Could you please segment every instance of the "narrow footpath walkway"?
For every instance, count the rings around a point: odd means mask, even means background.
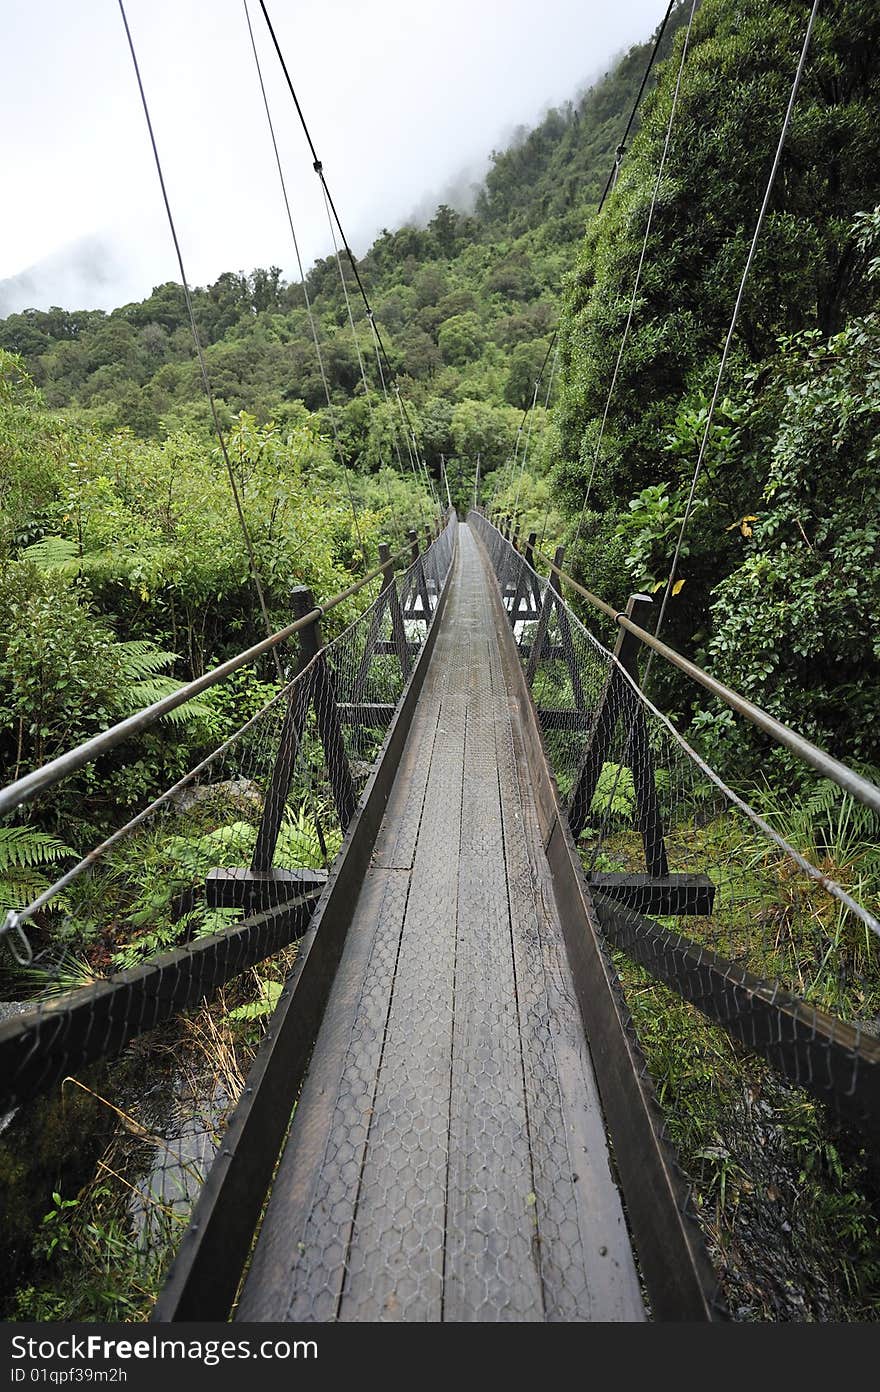
[[[244,1320],[572,1321],[644,1319],[645,1313],[618,1190],[613,1179],[597,1089],[571,981],[519,729],[505,681],[488,575],[472,532],[462,524],[452,586],[431,662],[281,1162],[237,1313]]]

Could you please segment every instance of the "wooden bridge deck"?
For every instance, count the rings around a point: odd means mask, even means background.
[[[637,1320],[646,1316],[618,1190],[613,1179],[596,1083],[570,976],[523,747],[523,731],[505,677],[489,579],[470,529],[462,525],[452,586],[431,662],[275,1181],[236,1316],[248,1320]]]

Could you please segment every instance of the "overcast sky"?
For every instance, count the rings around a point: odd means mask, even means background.
[[[653,32],[666,6],[660,0],[283,0],[266,1],[344,226],[357,251],[363,251],[382,226],[394,227],[484,174],[491,149],[504,147],[517,124],[534,124],[545,108],[571,97],[607,68],[610,58]],[[4,60],[0,85],[3,209],[0,221],[0,315],[28,306],[112,307],[148,294],[153,285],[178,276],[117,0],[0,0]],[[222,272],[277,264],[292,278],[293,256],[247,32],[243,0],[128,0],[126,4],[190,282],[203,285]],[[331,246],[316,176],[260,12],[259,0],[248,0],[306,264]]]

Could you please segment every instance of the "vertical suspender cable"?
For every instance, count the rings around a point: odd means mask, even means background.
[[[123,0],[118,0],[121,15],[132,60],[170,230],[176,254],[190,324],[199,364],[203,387],[209,403],[214,427],[218,439],[247,552],[254,584],[268,637],[273,632],[257,567],[252,541],[246,521],[240,496],[220,423],[199,335],[179,241],[167,191],[156,140],[131,32],[129,26]],[[281,666],[277,650],[273,650],[277,674],[281,677]]]
[[[702,470],[724,373],[729,356],[747,281],[754,259],[763,222],[769,205],[807,57],[812,32],[820,1],[813,0],[799,59],[764,196],[755,226],[725,342],[687,501],[654,635],[659,638],[676,575],[684,537],[692,509],[698,480]],[[647,683],[653,650],[649,655],[644,679]]]
[[[313,166],[322,184],[328,204],[337,228],[367,314],[373,317],[373,329],[378,347],[390,377],[395,375],[374,315],[351,247],[344,230],[324,173],[322,162],[319,158],[292,81],[280,44],[276,35],[264,0],[260,0],[260,6],[313,160]],[[411,434],[415,437],[415,431],[405,405],[397,394],[401,410]],[[430,488],[439,509],[439,499],[433,481],[424,465]]]
[[[696,0],[691,0],[691,8],[682,49],[662,153],[655,178],[643,240],[624,328],[611,379],[594,452],[592,463],[574,537],[574,545],[578,541],[599,460],[610,409],[632,323],[643,271],[656,205],[669,150],[692,26],[696,8]]]
[[[343,471],[356,534],[367,570],[369,565],[362,536],[351,484],[338,433],[332,400],[313,309],[307,286],[281,160],[251,21],[247,0],[243,0],[244,11],[272,145],[304,299],[324,393],[338,461]]]

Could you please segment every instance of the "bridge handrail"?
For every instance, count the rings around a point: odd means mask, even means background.
[[[560,580],[627,631],[691,679],[700,685],[819,773],[880,815],[880,788],[759,707],[636,624],[625,614],[593,594],[536,548],[532,554],[550,567]],[[480,514],[509,544],[513,545],[485,514]]]
[[[275,633],[166,696],[103,731],[0,790],[0,817],[9,814],[73,772],[101,756],[129,738],[140,733],[161,718],[189,701],[241,668],[250,664],[355,595],[403,557],[411,554],[411,542],[404,546],[357,581]]]

